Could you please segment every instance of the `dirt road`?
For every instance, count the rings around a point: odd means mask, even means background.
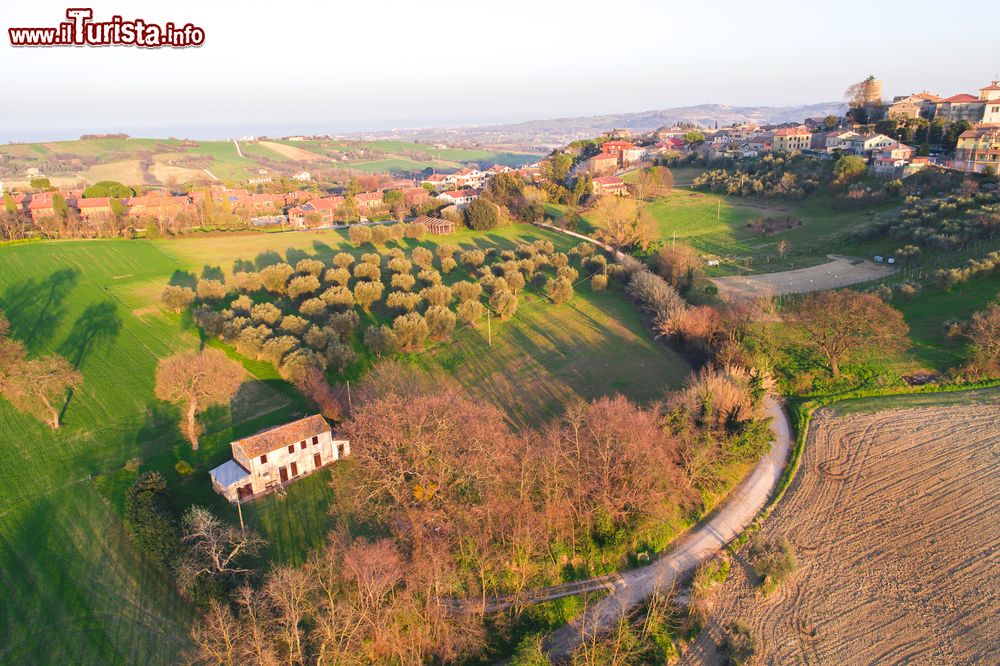
[[[766,413],[773,418],[772,427],[776,437],[768,454],[760,461],[751,474],[711,517],[694,528],[663,556],[644,567],[622,573],[618,579],[612,582],[613,588],[606,597],[589,607],[582,617],[552,633],[545,642],[546,651],[553,656],[564,656],[570,654],[583,636],[613,627],[623,613],[640,603],[659,589],[669,589],[675,581],[691,573],[701,564],[742,533],[765,505],[780,478],[792,444],[790,423],[784,410],[776,400],[769,400]]]
[[[722,299],[731,300],[762,296],[775,296],[838,288],[882,278],[896,271],[892,266],[859,259],[830,255],[831,261],[820,265],[783,272],[766,274],[713,278]]]
[[[753,572],[748,566],[734,566],[729,580],[716,592],[711,620],[681,661],[687,666],[724,664],[715,647],[723,637],[722,627],[738,621],[750,629],[757,647],[752,664],[996,664],[1000,639],[1000,520],[1000,403],[987,404],[921,407],[839,416],[826,412],[815,417],[798,475],[762,530],[764,537],[787,537],[797,551],[798,569],[775,593],[763,598],[752,584]]]

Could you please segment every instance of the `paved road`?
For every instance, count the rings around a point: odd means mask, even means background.
[[[602,581],[602,587],[614,586],[608,595],[588,608],[581,618],[554,631],[545,641],[545,649],[552,656],[568,656],[580,641],[583,627],[587,634],[612,628],[618,621],[622,614],[645,600],[658,589],[668,589],[679,579],[690,574],[743,532],[765,506],[780,478],[792,446],[791,428],[786,412],[776,400],[768,399],[766,413],[773,418],[772,427],[776,438],[769,452],[730,498],[711,517],[694,528],[664,555],[645,567],[622,573],[614,582]]]

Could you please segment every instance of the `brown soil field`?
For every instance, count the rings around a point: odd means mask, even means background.
[[[740,552],[728,580],[709,594],[709,619],[680,662],[687,665],[724,664],[716,646],[722,641],[723,628],[739,622],[749,628],[756,642],[751,664],[997,664],[1000,639],[1000,578],[997,574],[1000,563],[1000,404],[913,407],[867,414],[835,415],[827,410],[815,416],[798,475],[762,530],[763,537],[787,537],[796,550],[798,567],[778,590],[765,597],[755,588],[755,574]]]
[[[720,296],[728,300],[762,296],[774,296],[837,288],[881,278],[891,274],[896,270],[891,266],[870,261],[830,255],[831,262],[805,268],[769,274],[734,276],[713,279],[719,290]]]
[[[271,149],[280,154],[290,159],[300,161],[320,161],[329,159],[322,155],[300,148],[279,143],[267,141],[259,141],[259,144]]]

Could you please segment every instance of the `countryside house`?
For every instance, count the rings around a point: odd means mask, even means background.
[[[349,441],[335,438],[325,418],[317,414],[283,425],[274,427],[231,443],[233,458],[210,472],[214,489],[232,503],[275,491],[287,483],[309,474],[332,462],[350,455]]]

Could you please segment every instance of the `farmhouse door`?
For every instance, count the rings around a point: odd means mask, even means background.
[[[290,463],[291,473],[293,477],[297,477],[298,475],[297,463],[296,462],[292,462]]]
[[[280,482],[284,482],[288,481],[288,475],[286,467],[283,466],[279,468],[279,472]]]
[[[315,468],[318,468],[322,466],[322,462],[321,455],[320,453],[316,453],[315,455],[314,453],[314,464]]]

